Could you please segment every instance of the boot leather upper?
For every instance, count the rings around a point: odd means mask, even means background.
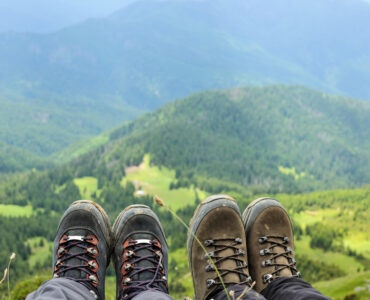
[[[260,252],[272,245],[269,243],[260,243],[259,238],[266,236],[280,236],[289,238],[289,242],[285,244],[288,247],[294,251],[293,233],[290,220],[286,212],[281,207],[273,206],[265,209],[259,214],[251,228],[247,237],[248,251],[248,260],[250,264],[250,273],[252,277],[256,282],[255,289],[259,292],[263,290],[268,284],[263,282],[263,275],[272,273],[279,267],[273,266],[262,266],[262,262],[271,259],[272,255],[268,254],[262,256]],[[288,277],[292,276],[291,268],[285,268],[278,273],[279,277]],[[280,264],[284,264],[288,265],[290,263],[287,258],[281,256],[272,261]],[[275,246],[272,250],[276,253],[282,253],[286,251],[282,246]],[[272,238],[269,239],[281,243],[282,239],[277,239]],[[293,254],[290,254],[291,258],[295,258]]]
[[[203,218],[196,231],[195,234],[203,244],[207,240],[234,238],[242,238],[242,243],[240,247],[246,254],[246,245],[244,237],[244,229],[240,214],[233,209],[228,207],[221,207],[212,210]],[[217,275],[215,271],[207,272],[206,267],[210,262],[205,256],[204,249],[194,240],[191,247],[191,262],[194,287],[196,299],[206,299],[214,292],[214,288],[207,289],[207,279],[215,278]],[[220,269],[233,269],[237,267],[237,263],[234,260],[228,259],[216,265]],[[223,277],[224,282],[241,282],[241,277],[237,274],[230,273]],[[228,248],[219,254],[226,257],[234,254],[233,250]],[[214,250],[214,247],[210,246],[205,248],[210,252]],[[245,272],[245,278],[249,277],[249,273]]]

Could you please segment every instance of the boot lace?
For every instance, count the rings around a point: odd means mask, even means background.
[[[59,242],[59,245],[57,251],[57,260],[54,267],[54,278],[64,277],[75,281],[85,285],[97,300],[97,293],[90,288],[97,288],[99,281],[97,274],[99,267],[96,258],[99,252],[97,248],[98,242],[97,238],[93,235],[82,236],[74,235],[63,235]],[[76,270],[81,271],[86,275],[79,278],[64,276],[65,272]],[[77,258],[81,263],[70,263],[69,260]],[[79,251],[74,250],[72,254],[70,252],[72,248],[77,248]]]
[[[268,274],[263,274],[263,282],[267,283],[271,282],[274,278],[279,278],[279,273],[283,270],[288,268],[291,272],[293,277],[301,277],[300,272],[296,268],[296,262],[294,258],[294,253],[292,249],[287,245],[290,241],[289,237],[275,236],[264,236],[257,239],[260,244],[268,243],[271,245],[264,249],[260,250],[260,256],[266,256],[269,258],[261,262],[262,267],[275,267],[274,271]],[[287,263],[277,263],[277,257],[283,257],[287,259]],[[274,250],[278,247],[283,248],[284,251],[279,253]]]
[[[218,270],[222,278],[225,285],[242,284],[250,285],[252,281],[251,277],[247,275],[248,264],[245,260],[245,252],[239,247],[242,246],[242,238],[227,238],[221,239],[206,240],[203,245],[207,248],[213,247],[213,251],[207,253],[203,258],[208,259],[209,264],[205,268],[206,272],[215,272],[214,266],[209,259],[209,257],[212,259]],[[221,287],[222,285],[220,279],[217,275],[215,278],[208,279],[206,280],[207,288],[215,287]],[[235,261],[237,267],[228,269],[229,268],[220,268],[221,263],[228,260]],[[236,282],[226,281],[224,279],[226,275],[232,273],[239,275],[240,281]],[[222,255],[223,250],[224,251],[228,249],[232,249],[235,254],[229,255]]]
[[[155,290],[163,292],[163,287],[165,287],[167,294],[168,290],[168,286],[165,271],[163,264],[163,254],[161,245],[158,240],[148,240],[144,239],[140,240],[127,239],[123,246],[124,250],[122,255],[123,263],[121,270],[123,277],[121,283],[121,295],[120,299],[130,299],[142,292],[148,290]],[[146,280],[140,280],[141,275],[147,274],[147,272],[152,273],[151,278]],[[149,266],[139,266],[139,263],[145,261],[150,262]],[[141,255],[143,252],[149,254]]]

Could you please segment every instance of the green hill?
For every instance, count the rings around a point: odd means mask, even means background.
[[[139,159],[143,153],[150,153],[153,164],[166,166],[184,173],[189,170],[197,176],[213,177],[251,187],[259,187],[276,191],[295,189],[304,190],[318,188],[322,189],[355,186],[370,182],[369,164],[370,160],[370,105],[366,102],[328,95],[302,87],[282,86],[274,86],[263,88],[240,88],[223,91],[212,91],[199,93],[167,105],[153,113],[147,114],[111,133],[112,144],[106,147],[109,151],[104,154],[107,160],[115,160],[127,157],[129,152]]]
[[[41,169],[53,166],[53,164],[51,160],[41,158],[38,156],[30,152],[23,149],[12,146],[10,146],[3,142],[0,142],[0,173],[11,173],[15,172],[22,171],[33,168]]]
[[[55,32],[42,34],[15,32],[0,32],[0,141],[43,157],[51,155],[80,140],[95,136],[145,112],[157,108],[165,103],[201,90],[248,85],[287,84],[297,84],[319,89],[329,93],[338,93],[362,99],[370,99],[369,55],[370,51],[369,35],[370,5],[364,1],[356,0],[318,1],[304,0],[293,2],[289,0],[249,0],[161,1],[152,0],[148,1],[135,1],[110,16],[100,19],[92,19]]]
[[[368,234],[369,222],[367,216],[370,195],[369,182],[369,106],[367,102],[323,94],[303,87],[287,86],[273,86],[263,88],[243,88],[198,93],[166,105],[156,111],[145,115],[83,146],[70,149],[60,156],[61,160],[76,153],[82,155],[69,162],[44,171],[32,171],[13,175],[0,183],[0,267],[6,265],[11,252],[18,253],[12,268],[13,296],[33,283],[33,288],[39,280],[36,276],[50,273],[50,245],[60,216],[72,201],[83,198],[89,198],[101,204],[113,220],[123,208],[134,203],[146,203],[158,214],[168,238],[171,255],[171,293],[177,298],[193,294],[185,254],[186,230],[166,211],[153,204],[153,194],[158,194],[188,223],[198,202],[209,194],[223,192],[236,197],[242,211],[255,198],[268,195],[280,200],[288,210],[295,224],[297,260],[305,279],[314,283],[330,296],[342,299],[351,292],[366,300],[366,291],[355,292],[356,286],[363,286],[370,267],[370,259]],[[333,289],[330,282],[342,282],[347,275],[353,278],[343,289]],[[303,193],[310,190],[340,188],[340,190]],[[113,287],[112,270],[108,270],[108,286]],[[4,295],[5,286],[0,287],[0,295]],[[357,185],[362,188],[344,190]],[[110,292],[108,299],[114,297]]]

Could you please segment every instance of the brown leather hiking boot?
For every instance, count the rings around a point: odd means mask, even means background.
[[[223,289],[219,278],[209,257],[211,257],[219,272],[226,287],[237,284],[243,284],[250,285],[251,279],[247,269],[245,233],[239,210],[235,200],[228,196],[224,195],[216,195],[207,198],[198,206],[190,223],[187,246],[189,262],[192,275],[195,294],[195,299],[200,300],[210,299]],[[208,256],[193,236],[192,233],[197,237],[207,251]]]
[[[252,202],[245,210],[243,214],[243,219],[246,235],[248,254],[248,260],[250,263],[250,272],[252,277],[256,282],[255,289],[259,292],[263,290],[273,280],[280,277],[300,277],[300,273],[296,270],[296,263],[294,257],[294,246],[292,226],[288,214],[280,203],[274,199],[266,198],[260,198]]]

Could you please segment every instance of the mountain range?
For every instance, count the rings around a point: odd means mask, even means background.
[[[18,32],[36,32],[41,33],[52,32],[83,21],[90,18],[104,17],[132,2],[132,0],[107,0],[103,2],[99,0],[76,0],[72,1],[66,0],[53,0],[52,2],[47,0],[2,0],[0,3],[0,32],[5,32],[9,31]]]
[[[48,157],[76,141],[93,136],[156,108],[169,101],[186,96],[197,91],[247,85],[259,85],[275,83],[284,83],[304,85],[327,92],[370,100],[369,37],[370,4],[364,1],[330,0],[301,1],[283,0],[253,0],[157,1],[151,0],[134,2],[106,18],[89,20],[55,32],[42,34],[9,32],[0,34],[0,101],[1,109],[0,140],[9,146],[19,148],[41,157]]]
[[[287,191],[292,186],[301,190],[317,188],[323,189],[345,187],[360,185],[370,182],[369,166],[370,158],[370,132],[369,103],[341,97],[331,96],[306,88],[295,86],[272,86],[263,88],[239,88],[222,91],[201,92],[166,105],[157,111],[145,115],[111,133],[110,138],[114,146],[108,143],[105,148],[110,151],[100,151],[108,161],[116,161],[122,158],[139,157],[149,152],[153,164],[163,166],[183,172],[189,170],[207,178],[216,178],[246,186],[259,186]]]
[[[50,254],[58,220],[68,206],[77,199],[91,199],[104,206],[112,221],[127,206],[139,203],[150,206],[159,217],[166,233],[171,253],[170,273],[175,275],[170,283],[171,293],[177,300],[193,293],[186,258],[186,230],[168,211],[154,204],[152,195],[159,195],[187,224],[200,200],[210,194],[225,193],[237,199],[240,208],[244,209],[253,199],[267,195],[280,200],[291,216],[294,226],[296,258],[305,280],[317,285],[323,293],[333,298],[344,299],[358,286],[366,288],[356,291],[359,299],[367,299],[366,280],[369,275],[369,257],[367,231],[369,227],[367,214],[369,201],[370,121],[369,115],[370,103],[341,96],[333,96],[311,89],[299,86],[274,85],[266,87],[242,87],[223,90],[199,92],[170,103],[88,141],[69,147],[55,159],[67,162],[46,170],[32,170],[18,174],[6,174],[0,181],[0,254],[0,265],[6,265],[10,253],[17,252],[17,258],[12,266],[12,294],[21,292],[25,295],[50,276]],[[109,277],[107,291],[110,295],[105,299],[115,299],[115,279]],[[0,287],[0,299],[4,298],[6,286]],[[33,277],[44,272],[48,274],[41,280]],[[20,159],[15,161],[20,163],[24,153],[16,153]],[[108,276],[115,272],[108,269]],[[16,285],[16,281],[26,281]],[[343,189],[361,187],[353,190]]]

